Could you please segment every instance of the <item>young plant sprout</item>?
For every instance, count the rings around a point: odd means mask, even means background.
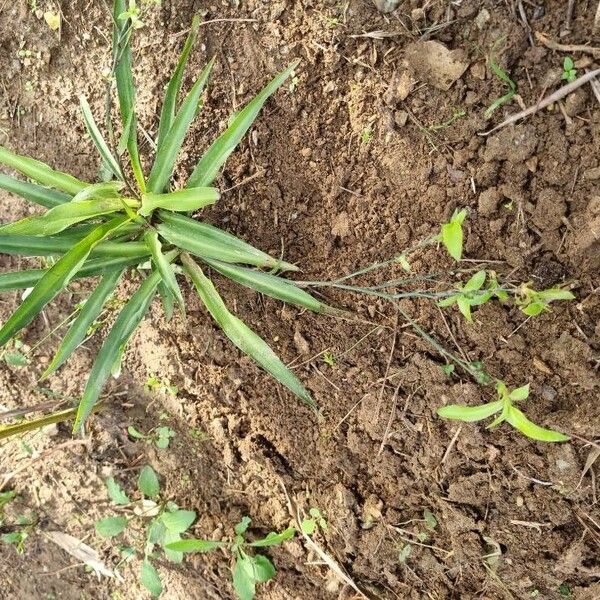
[[[474,407],[461,405],[450,405],[439,408],[437,414],[443,418],[459,420],[467,422],[477,422],[493,416],[498,415],[486,428],[493,429],[505,421],[526,436],[535,440],[549,442],[569,441],[570,437],[555,431],[538,426],[527,418],[520,409],[515,406],[515,402],[524,401],[529,397],[529,384],[509,391],[504,381],[497,381],[496,388],[498,400]]]
[[[574,62],[572,58],[568,56],[564,58],[563,65],[563,72],[561,76],[561,79],[565,80],[569,83],[573,82],[577,77],[577,69],[574,68]]]
[[[210,60],[186,96],[179,98],[185,68],[199,29],[199,18],[195,17],[177,65],[167,87],[160,116],[155,155],[149,173],[144,172],[138,148],[134,77],[132,70],[131,35],[140,22],[136,3],[114,0],[113,61],[122,128],[121,141],[116,145],[110,125],[108,141],[102,136],[86,100],[80,100],[84,121],[109,180],[94,184],[55,170],[43,163],[0,147],[0,162],[36,183],[0,174],[0,187],[46,208],[45,213],[0,226],[0,252],[24,256],[52,256],[56,262],[46,269],[23,270],[0,275],[0,291],[31,288],[19,307],[0,329],[0,347],[8,343],[77,277],[100,277],[99,283],[78,312],[43,377],[48,376],[62,366],[81,343],[125,273],[133,266],[149,270],[135,293],[127,300],[97,355],[78,408],[30,422],[30,427],[75,416],[74,431],[81,431],[97,403],[110,373],[118,372],[125,347],[159,291],[169,318],[175,301],[184,314],[185,303],[178,276],[188,276],[206,308],[233,343],[309,406],[316,407],[308,391],[264,341],[229,311],[204,269],[208,268],[240,284],[277,299],[316,312],[331,313],[335,310],[276,273],[299,270],[294,265],[269,255],[225,231],[192,218],[188,214],[218,201],[219,193],[213,184],[227,159],[249,129],[269,97],[284,83],[299,62],[293,62],[230,119],[229,127],[215,140],[198,162],[182,189],[172,189],[172,175],[185,135],[203,103],[202,97],[215,61]],[[120,156],[128,156],[132,180]],[[14,431],[9,427],[0,430],[0,437],[6,437]],[[20,432],[28,425],[20,423]]]
[[[235,536],[229,541],[215,541],[200,539],[187,539],[167,544],[166,549],[181,553],[188,553],[195,552],[206,553],[218,548],[226,549],[234,562],[232,570],[233,580],[233,586],[240,600],[251,600],[255,597],[257,584],[266,582],[276,576],[276,568],[268,557],[255,551],[255,549],[279,545],[292,538],[296,535],[295,527],[290,527],[279,533],[270,533],[266,537],[250,543],[244,537],[251,522],[250,518],[244,517],[234,528]]]

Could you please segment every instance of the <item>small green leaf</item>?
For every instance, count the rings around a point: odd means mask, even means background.
[[[525,384],[527,385],[512,390],[508,396],[511,400],[516,401],[520,401],[524,400],[528,398],[530,392],[530,388],[529,384]]]
[[[472,422],[480,421],[489,417],[502,410],[504,403],[501,399],[496,401],[473,407],[461,405],[449,405],[437,409],[437,414],[442,418]]]
[[[11,352],[7,351],[3,355],[4,360],[7,365],[17,367],[23,367],[28,365],[29,361],[27,357],[20,352],[16,351]]]
[[[564,71],[570,71],[573,69],[574,65],[573,59],[571,57],[567,56],[566,58],[565,56],[563,63],[563,67]]]
[[[316,529],[317,524],[315,519],[309,518],[311,519],[305,519],[301,522],[301,526],[302,532],[309,536],[313,535]]]
[[[120,534],[127,526],[128,522],[127,517],[108,517],[95,522],[95,527],[97,532],[103,537],[110,538]]]
[[[409,544],[405,544],[401,549],[398,556],[398,559],[401,564],[404,564],[410,556],[412,552],[412,546]]]
[[[163,588],[160,576],[154,566],[150,563],[148,559],[145,559],[142,564],[140,575],[140,581],[145,588],[149,591],[151,595],[155,598],[161,595]]]
[[[570,437],[561,433],[541,427],[530,421],[520,410],[512,405],[508,410],[506,421],[525,435],[535,440],[549,442],[557,442],[568,441]]]
[[[247,516],[244,516],[240,522],[235,525],[234,530],[237,536],[238,535],[242,535],[246,532],[248,528],[251,523],[251,519]]]
[[[433,530],[437,527],[438,523],[437,519],[429,509],[424,509],[423,515],[425,522],[426,526],[429,530]]]
[[[448,223],[443,224],[441,228],[441,239],[449,254],[454,260],[458,261],[462,258],[463,238],[463,234],[461,222],[453,217],[453,219]]]
[[[161,517],[162,521],[167,528],[169,530],[176,533],[183,533],[192,525],[196,518],[196,514],[194,511],[180,510],[175,510],[177,511],[163,513]]]
[[[249,546],[256,547],[265,547],[269,546],[278,545],[294,537],[296,533],[296,529],[294,527],[290,527],[279,533],[271,532],[264,538],[248,544]]]
[[[471,277],[463,287],[462,290],[465,292],[469,292],[478,290],[482,287],[485,282],[487,274],[485,270],[480,270]]]
[[[547,305],[541,302],[533,302],[520,309],[524,313],[531,317],[537,316],[548,309]]]
[[[462,315],[470,322],[472,322],[471,308],[471,304],[468,298],[461,296],[457,298],[457,305]]]
[[[265,556],[258,554],[254,557],[254,565],[255,577],[256,581],[262,583],[274,578],[276,574],[276,570],[272,562]]]
[[[233,585],[236,592],[241,600],[254,600],[256,589],[256,577],[254,561],[251,557],[240,554],[237,558],[233,570]]]
[[[131,502],[129,498],[120,486],[113,477],[108,477],[105,483],[107,488],[107,493],[109,497],[115,504],[122,505],[126,505]]]
[[[149,466],[144,466],[140,473],[138,480],[138,489],[143,493],[146,498],[155,499],[159,496],[160,490],[160,484],[156,472]]]
[[[225,542],[197,539],[187,539],[172,543],[165,546],[172,550],[185,553],[196,552],[209,552],[217,548],[225,546]]]

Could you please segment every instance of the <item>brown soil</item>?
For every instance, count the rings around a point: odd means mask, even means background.
[[[315,539],[372,598],[577,598],[600,598],[600,521],[594,465],[585,467],[595,449],[580,440],[557,445],[535,443],[504,427],[495,431],[439,420],[434,410],[448,400],[475,403],[491,399],[493,390],[442,372],[443,359],[397,320],[392,305],[340,294],[326,296],[361,315],[359,324],[304,313],[219,280],[219,286],[235,310],[287,360],[302,364],[297,371],[324,411],[323,423],[233,349],[188,289],[189,317],[166,323],[157,302],[127,351],[124,374],[111,388],[110,409],[93,418],[89,444],[56,451],[16,475],[9,484],[21,495],[12,511],[34,511],[40,520],[20,555],[0,544],[0,598],[141,598],[135,564],[124,569],[125,583],[96,578],[46,538],[45,532],[59,529],[86,541],[114,565],[117,552],[94,534],[93,521],[109,514],[102,479],[111,473],[132,490],[140,465],[153,464],[170,498],[200,515],[192,531],[199,537],[226,535],[242,515],[251,515],[256,536],[291,524],[282,484],[301,507],[318,506],[328,519],[329,530]],[[544,286],[570,282],[578,298],[528,322],[518,310],[491,303],[478,311],[473,325],[426,302],[406,302],[404,307],[450,349],[483,362],[512,388],[530,381],[532,390],[525,412],[538,422],[590,440],[599,435],[599,329],[600,109],[589,87],[579,89],[562,104],[486,138],[477,134],[519,109],[514,100],[485,121],[482,113],[506,89],[485,65],[491,48],[502,37],[498,60],[517,83],[520,98],[528,107],[559,83],[564,55],[530,43],[515,3],[466,0],[456,3],[405,1],[395,13],[383,17],[369,0],[337,2],[163,0],[162,8],[153,8],[135,42],[141,123],[153,134],[163,88],[195,9],[206,8],[206,19],[255,19],[251,22],[218,22],[201,27],[201,48],[193,54],[193,74],[213,54],[218,59],[206,105],[185,147],[178,173],[183,178],[204,147],[268,77],[294,57],[302,57],[295,90],[282,89],[270,102],[218,182],[223,190],[263,172],[225,196],[205,217],[262,248],[301,265],[306,279],[330,279],[392,255],[436,230],[457,206],[469,206],[466,256],[486,260],[503,276]],[[109,64],[109,20],[104,2],[62,1],[63,25],[60,38],[21,1],[0,2],[0,142],[84,178],[94,178],[98,164],[79,117],[77,95],[85,93],[97,115],[102,111],[102,70]],[[268,552],[278,567],[278,577],[259,591],[260,599],[353,597],[297,540]],[[232,598],[227,560],[219,554],[195,556],[179,567],[160,561],[168,599]],[[597,2],[578,0],[570,32],[563,36],[566,2],[541,0],[523,3],[532,29],[565,44],[599,44],[592,31]],[[1,410],[48,401],[36,381],[57,342],[55,338],[36,349],[31,368],[0,368]],[[53,391],[77,397],[98,345],[93,341],[47,384]],[[76,284],[26,332],[23,340],[31,346],[67,315],[86,285]],[[168,451],[128,439],[128,424],[144,432],[160,423],[178,431]],[[436,40],[451,50],[453,83],[437,77],[426,40]],[[6,474],[30,461],[18,439],[1,446],[0,470]],[[36,454],[71,438],[67,425],[26,438]],[[448,271],[452,263],[434,249],[420,253],[413,267],[421,272]],[[143,386],[152,373],[180,387],[176,397],[146,391]],[[26,204],[1,193],[3,220],[27,214]],[[17,293],[1,297],[0,320],[18,304]],[[595,65],[591,54],[572,53],[581,73]],[[448,121],[458,109],[466,114],[432,136],[425,128]],[[326,349],[341,357],[333,367],[313,356]],[[424,508],[435,514],[438,525],[430,532],[423,521]],[[26,262],[2,255],[2,268],[11,270]],[[394,34],[382,40],[359,36],[379,29]],[[402,563],[398,554],[408,540],[413,553]],[[360,135],[370,125],[374,135],[365,143]],[[119,291],[123,299],[134,286],[130,280]],[[42,12],[57,2],[37,0]]]

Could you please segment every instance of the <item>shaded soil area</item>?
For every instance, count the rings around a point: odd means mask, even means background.
[[[445,360],[398,317],[392,303],[329,291],[326,298],[361,317],[353,322],[309,314],[215,278],[228,304],[294,368],[324,412],[321,422],[229,344],[188,287],[188,317],[167,322],[157,301],[127,349],[122,376],[108,390],[108,408],[92,419],[88,443],[49,450],[71,439],[67,424],[0,446],[0,475],[19,470],[7,486],[19,492],[10,513],[34,512],[39,520],[20,553],[0,543],[0,598],[141,598],[136,562],[123,568],[124,581],[97,579],[47,538],[47,531],[65,531],[95,548],[109,566],[118,562],[117,547],[95,535],[93,521],[111,514],[102,480],[111,474],[132,491],[141,465],[150,464],[159,472],[167,498],[198,513],[194,536],[219,539],[244,515],[252,517],[251,535],[259,536],[292,524],[284,489],[303,511],[317,505],[330,526],[314,538],[369,598],[571,598],[590,600],[600,597],[600,516],[596,478],[599,416],[600,282],[600,103],[588,85],[521,123],[486,136],[478,135],[560,86],[564,56],[572,56],[579,74],[598,66],[598,52],[557,51],[544,46],[536,32],[567,46],[600,44],[599,33],[593,31],[596,2],[578,0],[567,31],[565,2],[405,1],[385,16],[368,0],[337,2],[163,0],[161,7],[149,6],[134,44],[141,126],[153,137],[163,91],[194,12],[201,10],[205,21],[189,72],[196,74],[211,56],[218,58],[206,102],[183,149],[175,180],[182,181],[202,152],[237,110],[277,71],[294,58],[302,58],[292,83],[272,98],[217,182],[224,195],[202,218],[300,266],[305,280],[329,280],[392,256],[436,231],[457,207],[467,207],[465,260],[459,269],[435,246],[415,254],[412,269],[456,280],[479,268],[492,268],[505,280],[543,287],[568,283],[577,297],[534,319],[498,302],[480,307],[470,325],[453,308],[442,313],[431,301],[406,300],[401,306],[447,348],[470,361],[479,361],[512,388],[530,382],[532,392],[523,409],[534,421],[575,436],[570,444],[539,444],[503,426],[497,430],[440,420],[434,410],[448,402],[476,404],[491,400],[495,393],[457,371],[449,377],[442,370]],[[61,35],[49,29],[41,14],[59,3],[0,2],[0,143],[83,178],[95,179],[99,165],[79,115],[78,94],[85,94],[97,116],[104,108],[102,72],[110,63],[110,18],[104,1],[61,2]],[[37,382],[59,339],[52,335],[33,350],[29,367],[0,366],[0,403],[2,411],[48,401],[48,392],[74,398],[80,395],[99,342],[90,340],[64,368],[44,383]],[[259,590],[260,599],[351,598],[354,594],[298,539],[268,552],[279,570],[276,579]],[[233,598],[227,557],[216,554],[193,556],[181,566],[158,560],[167,599]],[[69,314],[90,284],[77,281],[28,328],[21,341],[31,348]],[[166,450],[128,436],[128,425],[144,432],[164,423],[177,433]],[[518,95],[485,119],[485,110],[508,90],[490,67],[490,55],[516,83]],[[1,191],[2,221],[30,214],[26,204]],[[0,298],[0,320],[5,320],[21,298],[14,292]],[[152,376],[178,387],[176,395],[145,386]],[[36,262],[1,255],[2,271]],[[133,274],[118,289],[124,299],[137,284]],[[399,265],[384,274],[387,279],[402,275]],[[517,5],[522,5],[530,28],[525,26]]]

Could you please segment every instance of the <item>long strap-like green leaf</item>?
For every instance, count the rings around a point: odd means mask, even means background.
[[[32,321],[35,317],[44,307],[49,302],[63,289],[80,269],[92,250],[103,238],[123,224],[125,218],[119,217],[98,227],[90,234],[78,243],[49,269],[37,283],[31,292],[3,326],[0,330],[0,346],[6,344],[15,334]]]
[[[183,77],[189,56],[194,45],[197,37],[200,21],[200,17],[196,14],[193,19],[187,38],[180,56],[175,70],[167,86],[160,116],[158,133],[157,138],[157,147],[161,147],[167,134],[171,128],[176,114],[178,96],[180,91]]]
[[[260,271],[217,261],[205,259],[205,262],[218,272],[232,280],[264,294],[291,304],[307,308],[315,312],[335,314],[335,309],[331,308],[291,282],[282,278]]]
[[[162,143],[158,146],[154,163],[147,182],[147,189],[152,193],[158,194],[163,192],[167,186],[174,167],[176,158],[191,123],[195,117],[201,105],[200,99],[214,63],[214,58],[201,72],[196,82],[186,97]]]
[[[130,20],[123,20],[118,17],[127,10],[125,0],[115,0],[113,14],[113,55],[116,64],[115,75],[122,124],[127,138],[127,149],[130,157],[133,173],[140,191],[145,192],[146,188],[139,153],[137,139],[137,120],[135,112],[135,90],[133,77],[130,42],[131,28]]]
[[[211,281],[204,274],[201,268],[184,252],[182,259],[184,269],[194,284],[201,299],[209,312],[230,340],[243,352],[249,356],[276,379],[312,408],[317,408],[309,393],[294,374],[285,365],[273,351],[266,342],[237,317],[230,313]]]
[[[85,339],[89,328],[101,312],[106,301],[114,291],[124,271],[117,270],[106,274],[84,304],[75,320],[65,335],[52,361],[43,374],[41,379],[48,377],[51,373],[58,369],[70,356]]]
[[[60,232],[74,224],[92,218],[123,210],[123,201],[117,197],[97,200],[86,200],[62,204],[51,209],[41,215],[29,217],[20,220],[0,227],[0,234],[44,236],[49,236]]]
[[[209,224],[198,222],[186,216],[162,210],[158,212],[162,223],[157,228],[160,234],[170,242],[203,258],[211,258],[225,262],[242,263],[263,267],[296,271],[299,269],[291,264],[283,261],[279,261],[233,235]]]
[[[295,61],[279,74],[252,100],[240,111],[236,114],[228,128],[212,144],[199,161],[187,182],[186,187],[199,187],[211,185],[229,156],[237,146],[256,118],[267,99],[279,88],[297,66],[300,61]]]
[[[158,286],[161,281],[161,276],[158,271],[154,271],[144,281],[132,296],[119,314],[112,328],[106,338],[99,352],[95,361],[79,405],[73,431],[77,432],[82,430],[84,424],[97,402],[103,387],[111,373],[111,369],[122,352],[130,337],[147,311],[155,295]],[[167,260],[173,260],[177,253],[173,251],[167,255]]]
[[[74,239],[48,236],[49,237],[13,235],[0,234],[0,253],[24,256],[45,256],[60,255],[69,251],[75,243]],[[142,257],[148,255],[148,250],[144,242],[119,242],[107,241],[99,244],[94,249],[91,255],[98,256],[131,257],[137,256]],[[84,235],[78,239],[83,239]]]
[[[90,184],[80,180],[72,176],[53,169],[40,161],[24,156],[18,155],[10,151],[4,147],[0,145],[0,163],[4,164],[18,171],[24,175],[38,182],[43,185],[52,187],[72,195],[76,194]]]
[[[147,231],[144,236],[147,247],[151,254],[155,266],[160,273],[163,282],[167,289],[173,296],[176,300],[183,314],[185,310],[184,300],[171,264],[166,259],[161,246],[156,230],[152,229]]]
[[[87,260],[81,268],[72,278],[76,279],[101,275],[120,268],[137,265],[143,262],[143,257],[132,257],[122,258],[107,258],[91,259]],[[29,288],[34,286],[48,273],[48,269],[33,269],[0,274],[0,292]]]
[[[104,139],[96,123],[86,98],[82,95],[80,98],[80,103],[83,116],[87,131],[93,143],[101,157],[102,161],[118,180],[125,180],[120,166],[117,160],[113,155],[108,145]]]
[[[71,200],[71,196],[58,191],[20,180],[0,173],[0,188],[17,195],[29,201],[33,202],[46,208],[52,208]]]

